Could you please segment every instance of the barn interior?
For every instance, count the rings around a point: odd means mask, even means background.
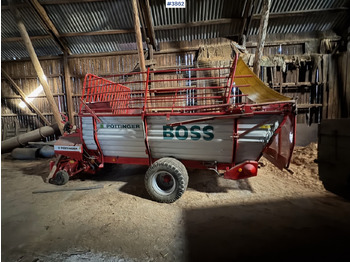
[[[348,249],[350,242],[350,174],[346,164],[350,142],[350,0],[235,0],[1,0],[1,27],[1,257],[3,261],[249,261],[255,259],[266,259],[280,261],[346,261],[350,259]],[[258,176],[239,180],[226,180],[216,170],[188,169],[189,180],[186,192],[175,203],[157,203],[149,197],[143,181],[148,165],[110,164],[93,175],[84,173],[71,177],[67,184],[60,186],[45,183],[53,165],[59,157],[52,147],[68,127],[82,128],[81,113],[87,74],[137,86],[142,80],[136,78],[149,70],[160,74],[149,74],[153,82],[149,89],[163,89],[168,95],[180,80],[186,78],[185,85],[192,86],[207,78],[214,78],[222,75],[208,75],[199,68],[229,68],[239,53],[240,58],[260,79],[266,88],[295,101],[296,123],[295,145],[289,166],[281,170],[263,157],[259,160]],[[169,103],[160,95],[149,95],[163,108],[179,105]],[[184,95],[187,102],[201,106],[189,89]],[[252,102],[239,91],[237,98],[241,104]],[[215,155],[215,151],[207,147],[206,154]],[[129,74],[126,80],[122,74]]]

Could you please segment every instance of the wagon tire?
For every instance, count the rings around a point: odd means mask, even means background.
[[[173,158],[161,158],[152,164],[147,171],[145,177],[145,186],[147,191],[152,199],[158,202],[165,203],[172,203],[181,197],[187,188],[189,179],[187,171],[184,165],[179,161]]]
[[[62,185],[66,184],[69,180],[69,174],[64,170],[59,170],[56,174],[54,178],[50,179],[50,183],[53,184],[58,185]]]

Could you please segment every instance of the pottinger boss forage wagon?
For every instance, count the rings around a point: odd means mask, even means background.
[[[82,172],[94,173],[106,163],[125,164],[139,164],[150,166],[145,176],[145,186],[152,199],[161,202],[173,202],[182,196],[187,187],[189,179],[186,167],[195,168],[223,170],[225,179],[241,179],[257,175],[258,161],[262,155],[281,168],[288,167],[295,142],[295,103],[264,85],[252,72],[237,54],[231,67],[201,68],[192,68],[141,72],[110,76],[109,80],[88,74],[85,78],[79,113],[80,129],[66,132],[55,144],[55,153],[61,155],[56,162],[51,164],[51,171],[48,178],[53,184],[65,184],[70,177]]]

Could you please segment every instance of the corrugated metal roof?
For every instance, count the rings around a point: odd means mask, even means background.
[[[151,0],[150,2],[151,10],[153,21],[154,26],[168,25],[175,24],[195,22],[201,21],[214,20],[224,18],[237,18],[242,17],[243,10],[246,0],[241,1],[223,0],[218,0],[214,1],[212,0],[190,1],[186,1],[186,8],[166,8],[164,0]]]
[[[315,32],[320,32],[330,30],[345,22],[347,15],[346,13],[339,14],[335,13],[332,13],[327,15],[322,14],[303,16],[287,17],[275,19],[270,19],[268,24],[267,33],[270,34],[283,34],[292,33]],[[258,34],[260,20],[252,20],[251,27],[248,33],[250,35]]]
[[[66,38],[71,51],[74,54],[92,53],[109,52],[120,51],[135,50],[137,49],[136,42],[134,34],[120,34],[118,35],[113,35],[91,36],[86,36],[68,37]],[[146,43],[144,43],[144,48],[146,48]]]
[[[133,18],[131,1],[127,0],[113,0],[115,1],[97,2],[92,2],[68,4],[56,5],[46,5],[45,8],[50,18],[60,33],[81,32],[87,32],[103,30],[122,29],[126,29],[133,28]]]
[[[197,39],[206,39],[223,37],[227,37],[237,35],[241,27],[241,23],[229,23],[231,24],[211,25],[200,26],[194,27],[190,27],[178,29],[166,30],[158,30],[155,32],[157,40],[161,42],[176,41],[191,41]]]
[[[28,0],[14,0],[13,2],[17,3],[15,4],[19,4],[28,3],[26,1]],[[1,5],[4,6],[8,5],[8,1],[6,0],[1,0]]]
[[[22,41],[18,41],[14,42],[3,42],[1,45],[1,59],[4,60],[17,60],[22,58],[29,57],[28,53]],[[41,39],[37,40],[33,40],[32,43],[36,53],[39,56],[60,55],[63,53],[62,52],[57,45],[53,39]]]
[[[343,6],[349,1],[345,0],[282,0],[284,1],[278,0],[272,0],[271,2],[271,6],[270,13],[279,13],[295,11],[308,10],[322,9],[342,7]],[[254,14],[260,14],[263,0],[258,0],[257,3],[254,8]]]
[[[129,29],[134,27],[131,0],[94,1],[73,3],[55,3],[51,0],[39,0],[58,31],[63,34],[118,29]],[[187,7],[183,9],[179,8],[166,8],[164,0],[150,0],[151,12],[154,26],[158,27],[171,25],[191,23],[231,18],[243,18],[244,11],[248,0],[186,0]],[[331,30],[345,28],[349,22],[348,12],[338,12],[308,14],[289,16],[271,17],[268,28],[268,34],[280,34],[312,32]],[[64,37],[73,54],[108,52],[136,49],[135,36],[130,34],[123,34],[87,36]],[[242,31],[243,19],[235,23],[197,25],[181,28],[155,31],[156,37],[159,42],[201,39],[236,36]],[[307,10],[318,10],[336,8],[348,6],[348,0],[272,0],[271,14]],[[29,4],[27,9],[23,7],[24,0],[19,0],[22,4],[19,8],[26,27],[30,36],[48,35],[48,33],[40,18]],[[3,38],[19,37],[20,35],[12,15],[8,9],[3,9],[1,20],[1,34]],[[8,59],[24,57],[28,56],[23,44],[19,42],[2,42],[2,59]],[[53,40],[44,39],[32,41],[38,46],[38,56],[60,54],[57,44]],[[259,25],[259,19],[253,19],[247,36],[257,34]],[[258,0],[252,13],[259,14],[263,0]],[[7,0],[2,0],[2,4],[6,6]]]
[[[44,25],[37,14],[30,8],[17,8],[21,14],[23,22],[30,36],[47,35],[48,33]],[[9,9],[1,11],[1,37],[4,38],[16,37],[20,37],[20,34],[17,25],[11,12]]]

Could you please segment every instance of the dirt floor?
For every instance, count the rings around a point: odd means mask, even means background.
[[[296,149],[289,171],[281,171],[262,158],[258,176],[250,179],[238,181],[226,180],[209,171],[190,171],[190,180],[188,189],[180,200],[172,204],[160,204],[150,200],[144,187],[143,179],[146,167],[121,165],[110,167],[96,175],[85,175],[72,180],[67,184],[58,188],[70,188],[98,186],[104,187],[87,191],[73,191],[32,194],[35,190],[56,189],[54,185],[44,183],[42,179],[48,175],[50,158],[31,161],[12,160],[9,154],[2,155],[1,176],[2,228],[2,261],[189,261],[250,261],[254,260],[287,261],[350,261],[350,202],[342,198],[325,191],[317,177],[318,170],[314,160],[317,156],[316,144],[312,144],[306,147]]]

